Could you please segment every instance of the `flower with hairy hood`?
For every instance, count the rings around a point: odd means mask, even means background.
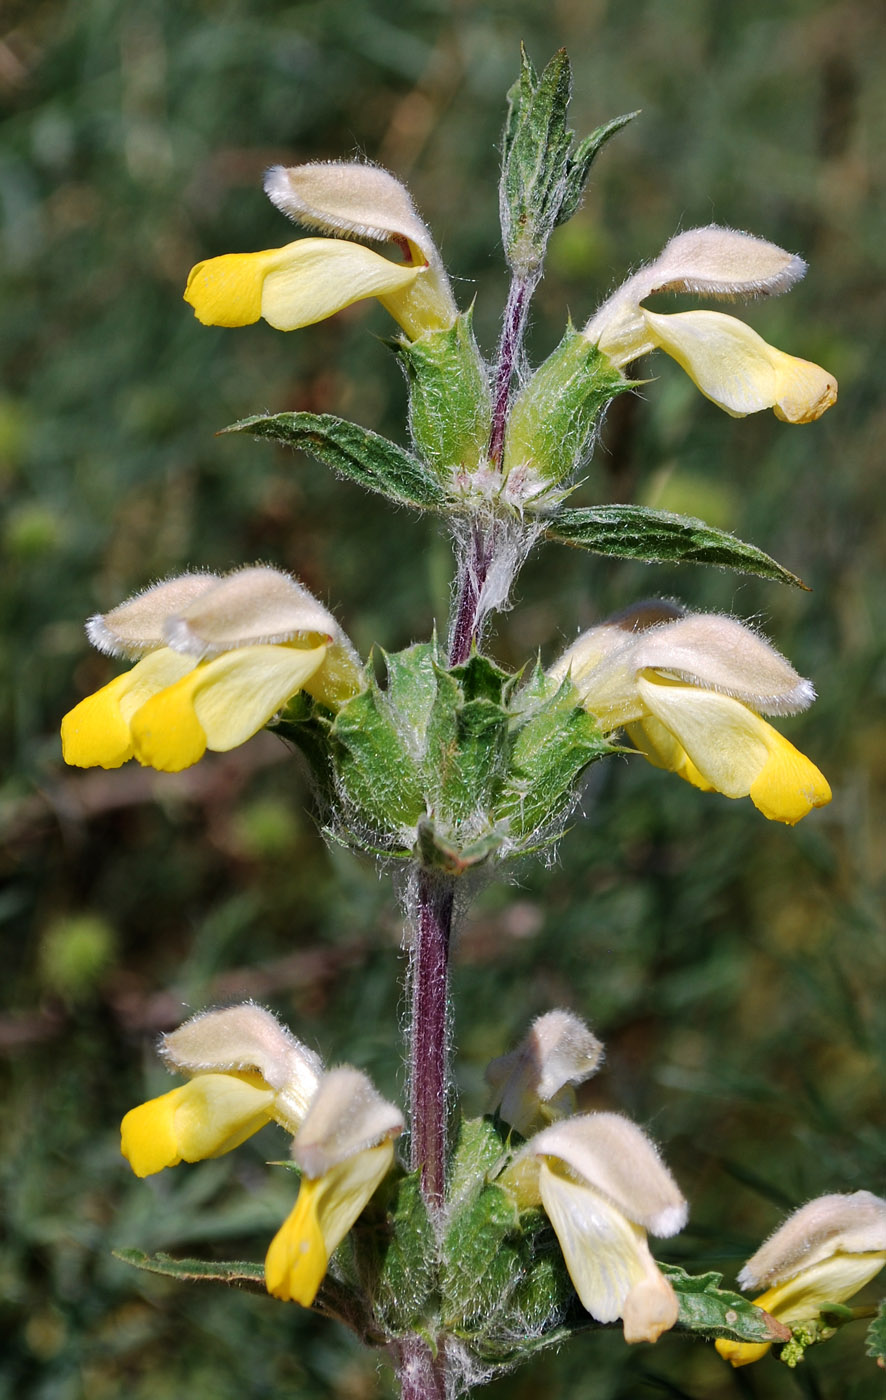
[[[765,817],[792,825],[831,798],[830,788],[818,769],[760,716],[791,715],[809,707],[815,691],[767,641],[729,616],[692,614],[671,603],[655,599],[630,608],[580,636],[550,670],[555,679],[570,678],[586,708],[607,731],[624,727],[636,747],[656,766],[670,770],[701,789],[736,798],[748,795]]]
[[[598,1322],[612,1322],[621,1317],[626,1342],[655,1341],[678,1320],[678,1302],[674,1291],[648,1251],[647,1232],[662,1238],[676,1234],[686,1222],[687,1204],[649,1137],[629,1119],[614,1113],[602,1112],[575,1116],[556,1123],[533,1136],[495,1183],[511,1193],[521,1209],[541,1203],[557,1236],[568,1271],[582,1305]]]
[[[195,764],[208,749],[225,752],[248,740],[297,692],[303,689],[327,707],[334,709],[365,686],[365,674],[353,648],[333,616],[294,579],[275,569],[257,565],[220,577],[209,574],[187,574],[152,586],[105,615],[97,615],[87,622],[87,636],[102,651],[139,660],[134,667],[82,701],[64,717],[61,730],[64,760],[74,766],[115,768],[132,758],[161,771],[177,771]]]
[[[376,297],[413,341],[425,332],[446,329],[455,321],[457,310],[439,252],[404,186],[385,170],[363,163],[329,162],[290,167],[272,166],[265,176],[264,190],[276,207],[298,223],[333,237],[309,237],[269,251],[224,255],[198,263],[190,273],[184,297],[203,324],[243,327],[263,317],[272,327],[288,331],[318,322],[359,300]],[[394,244],[404,256],[404,262],[392,261],[354,239]]]
[[[266,1287],[273,1296],[309,1307],[313,1302],[333,1254],[391,1168],[394,1158],[393,1140],[405,1126],[400,1111],[380,1095],[365,1074],[347,1065],[325,1073],[292,1145],[292,1157],[303,1173],[296,1205],[270,1245],[265,1262]]]
[[[605,302],[585,326],[582,334],[620,368],[654,349],[662,349],[680,364],[704,395],[735,418],[772,407],[777,417],[793,424],[816,420],[837,400],[837,380],[819,366],[773,348],[747,325],[723,313],[701,310],[659,315],[640,305],[647,297],[660,292],[695,293],[728,300],[783,293],[806,273],[805,261],[764,240],[738,231],[712,225],[675,235],[655,260],[635,273]]]
[[[746,1290],[763,1288],[767,1291],[754,1299],[754,1304],[788,1326],[816,1321],[827,1304],[843,1304],[879,1273],[886,1262],[886,1200],[862,1189],[850,1194],[830,1194],[814,1199],[790,1215],[743,1267],[738,1276],[739,1286]],[[765,1356],[772,1343],[752,1344],[720,1339],[715,1343],[719,1354],[737,1368]]]
[[[322,1064],[317,1055],[301,1043],[270,1012],[254,1004],[245,1004],[198,1014],[161,1040],[160,1052],[170,1069],[189,1076],[188,1082],[129,1111],[121,1124],[121,1149],[136,1175],[143,1178],[184,1161],[193,1162],[225,1154],[274,1119],[294,1135],[303,1121],[322,1075]]]
[[[558,1008],[535,1019],[525,1038],[515,1050],[494,1060],[488,1065],[485,1076],[493,1091],[492,1110],[525,1137],[547,1124],[576,1112],[575,1088],[596,1073],[604,1054],[603,1045],[578,1016]]]

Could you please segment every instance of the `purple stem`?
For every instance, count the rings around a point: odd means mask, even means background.
[[[413,1336],[403,1340],[399,1348],[398,1373],[401,1389],[401,1400],[446,1400],[446,1369],[445,1358],[440,1354],[434,1356],[427,1342],[419,1336]]]
[[[469,658],[473,644],[479,640],[482,619],[480,611],[480,602],[483,589],[494,555],[495,539],[494,531],[477,523],[472,528],[469,545],[459,559],[458,595],[448,663],[452,666],[463,664]]]
[[[411,972],[412,1001],[410,1059],[411,1163],[413,1170],[421,1170],[423,1195],[432,1214],[438,1213],[444,1201],[447,1146],[446,1137],[449,1044],[448,1039],[448,960],[454,901],[452,881],[421,869],[418,874],[416,936]]]
[[[473,526],[468,546],[460,556],[455,619],[452,630],[449,661],[452,666],[464,663],[470,655],[472,647],[479,639],[483,618],[481,603],[483,588],[495,555],[497,540],[495,528],[478,523]],[[504,317],[494,381],[492,420],[488,450],[489,461],[496,468],[501,464],[514,373],[520,356],[531,297],[538,280],[538,274],[512,278]]]
[[[503,451],[505,431],[513,377],[521,350],[532,292],[538,280],[537,276],[528,278],[515,275],[512,280],[505,311],[496,369],[491,429],[488,453],[490,461],[494,466],[500,466]]]

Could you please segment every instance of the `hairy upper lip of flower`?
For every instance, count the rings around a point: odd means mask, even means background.
[[[796,358],[770,346],[746,324],[716,311],[694,311],[664,315],[647,310],[640,303],[659,292],[692,292],[725,300],[783,293],[805,274],[806,262],[769,242],[741,232],[712,225],[676,235],[653,262],[634,274],[595,312],[582,331],[619,368],[658,347],[676,359],[705,395],[734,417],[771,407],[781,419],[794,423],[812,422],[836,402],[837,384],[833,376],[811,362]]]

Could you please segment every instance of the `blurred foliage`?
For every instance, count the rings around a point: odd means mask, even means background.
[[[538,64],[565,43],[575,66],[577,130],[640,106],[644,114],[600,156],[583,210],[556,234],[535,310],[534,356],[558,343],[568,307],[579,324],[633,263],[655,254],[676,227],[716,221],[763,234],[809,258],[810,277],[788,297],[745,313],[769,340],[830,367],[841,379],[841,402],[819,425],[794,429],[766,415],[731,423],[660,356],[646,368],[657,382],[614,405],[578,503],[635,500],[700,516],[761,546],[812,584],[812,595],[705,569],[642,569],[549,546],[529,563],[493,649],[511,667],[542,649],[546,659],[603,613],[651,591],[756,618],[821,692],[815,708],[784,727],[830,776],[836,799],[793,831],[628,759],[597,766],[579,817],[549,869],[524,868],[517,888],[488,888],[462,932],[456,966],[456,1039],[469,1112],[482,1108],[482,1066],[521,1034],[529,1016],[562,1002],[587,1016],[608,1046],[607,1067],[586,1090],[587,1105],[621,1108],[651,1128],[692,1202],[691,1226],[664,1258],[733,1273],[785,1209],[825,1190],[886,1189],[884,936],[879,908],[884,751],[882,394],[884,118],[878,98],[886,21],[866,0],[748,0],[743,3],[589,0],[419,0],[398,8],[375,0],[5,0],[0,41],[0,195],[6,311],[0,324],[0,492],[3,498],[2,786],[3,1106],[0,1296],[9,1343],[0,1362],[0,1398],[344,1397],[389,1394],[388,1374],[333,1325],[269,1299],[139,1275],[110,1257],[114,1246],[259,1257],[292,1200],[285,1174],[262,1166],[286,1150],[274,1128],[227,1158],[136,1183],[117,1156],[116,1120],[164,1081],[151,1042],[190,1008],[253,995],[276,1008],[331,1061],[348,1058],[399,1093],[399,910],[373,868],[323,846],[310,817],[310,795],[280,743],[268,735],[182,775],[62,771],[58,717],[115,670],[83,641],[82,618],[188,563],[223,569],[257,559],[289,567],[333,607],[359,646],[403,647],[444,616],[450,559],[441,535],[274,446],[213,432],[261,409],[340,413],[403,441],[404,385],[380,338],[391,328],[373,304],[285,338],[263,324],[238,332],[200,328],[179,299],[188,267],[203,256],[286,243],[290,230],[260,192],[266,164],[364,153],[408,179],[490,352],[506,287],[497,230],[497,141],[522,37]],[[772,1360],[734,1374],[708,1349],[667,1336],[653,1351],[600,1331],[489,1389],[494,1396],[803,1396],[858,1400],[883,1393],[857,1324],[789,1372]]]

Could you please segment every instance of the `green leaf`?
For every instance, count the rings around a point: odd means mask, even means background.
[[[113,1251],[114,1257],[141,1270],[190,1282],[220,1282],[231,1285],[244,1286],[265,1294],[264,1264],[250,1261],[209,1261],[194,1259],[175,1259],[162,1251],[152,1256],[133,1247]]]
[[[269,438],[308,453],[343,476],[397,503],[430,510],[439,510],[446,497],[442,485],[420,460],[393,442],[367,429],[331,415],[319,415],[303,412],[285,412],[274,415],[258,415],[241,420],[225,429],[225,433],[250,433],[257,437]]]
[[[637,114],[631,113],[611,120],[581,140],[573,152],[574,133],[565,125],[572,87],[571,69],[565,49],[558,50],[539,78],[523,48],[520,76],[508,93],[508,112],[502,142],[503,159],[500,192],[504,248],[510,266],[521,275],[537,276],[543,260],[548,239],[553,227],[569,218],[578,208],[593,160],[608,139]]]
[[[372,1240],[361,1240],[361,1249],[374,1251],[373,1279],[371,1287],[376,1315],[386,1330],[395,1335],[414,1330],[428,1310],[428,1302],[435,1283],[436,1242],[421,1192],[421,1174],[417,1172],[399,1180],[386,1214],[386,1225],[383,1235],[376,1231]],[[361,1237],[363,1233],[359,1222],[354,1233]]]
[[[460,1120],[457,1137],[449,1167],[448,1198],[452,1201],[457,1201],[477,1189],[477,1184],[483,1182],[487,1174],[501,1159],[506,1149],[506,1141],[491,1115],[477,1118]]]
[[[602,735],[595,720],[578,704],[577,693],[570,682],[557,683],[549,679],[539,664],[520,698],[521,707],[512,740],[505,784],[494,813],[496,820],[508,820],[513,836],[526,836],[548,825],[560,815],[574,792],[577,779],[587,765],[616,750]]]
[[[412,439],[418,453],[433,469],[438,479],[451,488],[456,486],[459,472],[475,470],[488,444],[491,428],[491,398],[487,372],[472,331],[472,309],[458,316],[450,329],[425,334],[413,343],[402,339],[391,342],[409,381],[409,422]]]
[[[513,1198],[496,1185],[485,1185],[453,1215],[444,1238],[441,1280],[443,1318],[446,1325],[459,1331],[488,1330],[493,1318],[506,1307],[509,1297],[524,1270],[525,1252],[518,1230],[518,1211]]]
[[[438,687],[428,723],[426,752],[424,764],[425,788],[429,796],[433,813],[449,826],[454,839],[462,822],[470,821],[468,841],[482,833],[482,815],[488,807],[500,775],[508,732],[508,713],[502,701],[507,685],[514,680],[485,658],[475,655],[463,666],[437,671]]]
[[[520,74],[506,94],[508,106],[502,140],[502,153],[503,165],[508,162],[520,126],[538,80],[536,71],[526,50],[525,45],[521,42],[521,67]]]
[[[548,238],[556,220],[564,190],[566,165],[573,134],[566,127],[565,120],[571,94],[571,71],[566,51],[562,49],[557,52],[537,79],[523,50],[521,78],[509,94],[510,107],[505,134],[505,156],[502,173],[502,229],[506,256],[510,265],[523,273],[537,269],[542,262]]]
[[[563,223],[573,216],[579,206],[592,165],[598,153],[610,138],[640,114],[638,109],[613,119],[597,128],[577,145],[567,164],[566,188],[556,220],[557,224]]]
[[[385,696],[373,679],[368,688],[341,707],[332,726],[331,733],[335,748],[336,768],[343,791],[360,819],[373,823],[383,835],[398,837],[403,829],[413,827],[426,808],[419,767],[396,723]]]
[[[546,538],[574,547],[609,556],[638,559],[658,563],[685,563],[708,564],[806,588],[799,578],[756,547],[745,543],[724,531],[710,526],[699,520],[641,506],[623,505],[602,505],[581,509],[561,509],[544,531]]]
[[[413,737],[417,751],[423,747],[428,723],[437,690],[437,671],[442,663],[436,641],[419,643],[397,653],[382,652],[387,674],[386,697],[391,710],[400,726],[405,726]]]
[[[678,1298],[680,1310],[677,1325],[678,1329],[710,1338],[723,1337],[731,1340],[756,1343],[789,1340],[790,1331],[740,1294],[719,1287],[723,1275],[714,1271],[693,1277],[680,1267],[661,1263],[657,1265],[670,1282]]]
[[[871,1322],[867,1330],[866,1339],[866,1354],[878,1361],[882,1367],[886,1368],[886,1298],[880,1301],[877,1315]]]

